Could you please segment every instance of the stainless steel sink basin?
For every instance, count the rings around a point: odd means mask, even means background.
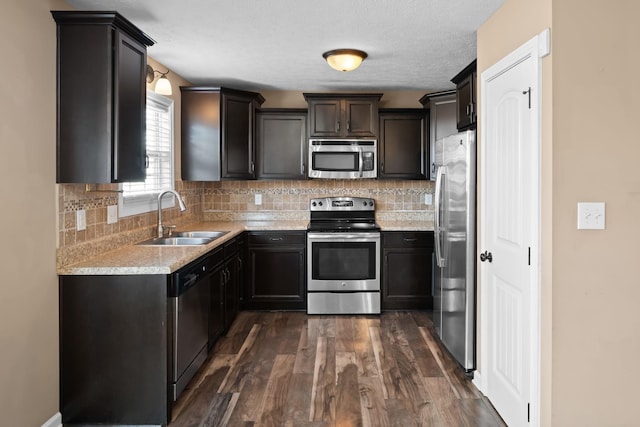
[[[151,246],[188,246],[201,245],[206,244],[214,240],[213,238],[197,237],[165,237],[161,238],[155,238],[151,239],[138,243],[138,245]]]
[[[178,237],[199,238],[209,238],[214,240],[223,236],[229,232],[227,231],[184,231],[182,232],[176,232],[172,235]]]

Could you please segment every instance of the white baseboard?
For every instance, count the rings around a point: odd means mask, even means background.
[[[59,412],[54,415],[41,426],[43,427],[62,427],[62,423],[61,412],[60,414]]]
[[[486,383],[484,377],[477,371],[474,372],[474,377],[472,381],[473,383],[480,392],[484,395],[486,395]]]

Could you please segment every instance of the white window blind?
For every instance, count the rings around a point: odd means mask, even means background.
[[[121,217],[157,210],[157,197],[161,190],[174,188],[173,159],[173,101],[148,90],[146,109],[146,151],[148,158],[148,167],[146,171],[146,178],[145,182],[123,183],[121,187],[123,191],[119,199],[119,209]],[[174,197],[168,197],[163,199],[163,207],[174,206]]]

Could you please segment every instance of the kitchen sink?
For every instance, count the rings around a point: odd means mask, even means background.
[[[195,238],[209,238],[213,240],[223,236],[229,232],[227,231],[184,231],[182,232],[176,232],[172,235],[178,237]]]
[[[149,246],[186,246],[201,245],[209,243],[215,239],[208,236],[208,238],[202,237],[164,237],[162,238],[155,238],[151,239],[138,243],[138,245]]]
[[[154,238],[138,243],[138,245],[149,246],[186,246],[201,245],[209,243],[216,239],[221,237],[228,233],[228,231],[184,231],[182,232],[175,232],[170,236],[159,238]]]

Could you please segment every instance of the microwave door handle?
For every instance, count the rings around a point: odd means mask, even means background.
[[[361,179],[363,176],[363,169],[364,165],[363,156],[363,151],[362,147],[358,147],[359,159],[359,174]]]

